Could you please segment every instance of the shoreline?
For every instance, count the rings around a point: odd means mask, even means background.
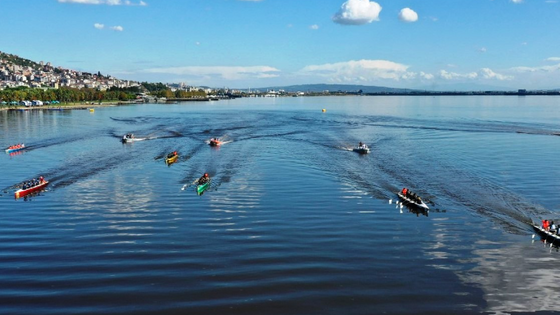
[[[91,104],[85,103],[80,103],[60,104],[54,105],[32,106],[27,107],[19,105],[14,107],[0,107],[0,111],[19,110],[72,110],[70,109],[79,110],[83,110],[91,108],[110,107],[115,106],[128,105],[139,104],[135,102],[131,102],[115,101],[113,102],[104,102],[100,104],[98,103]]]

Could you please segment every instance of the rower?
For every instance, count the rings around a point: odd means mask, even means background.
[[[205,184],[210,181],[210,177],[209,177],[208,173],[205,173],[200,179],[199,177],[198,184],[198,185],[202,185]]]

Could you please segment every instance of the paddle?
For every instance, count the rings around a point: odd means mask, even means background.
[[[199,179],[195,179],[192,183],[188,184],[184,184],[181,189],[182,191],[186,189],[184,188],[191,187],[189,186],[194,185],[198,183]]]

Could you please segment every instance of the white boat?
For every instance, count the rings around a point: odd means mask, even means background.
[[[353,149],[353,151],[362,154],[366,154],[370,153],[370,150],[368,146],[364,144],[365,145],[359,146]]]
[[[147,139],[145,138],[137,138],[132,134],[127,134],[123,136],[121,140],[124,143],[128,143],[140,141]]]
[[[542,236],[550,240],[556,244],[560,244],[560,235],[556,234],[556,231],[545,230],[545,229],[538,225],[534,223],[533,222],[532,226],[536,232],[537,232]]]
[[[429,210],[429,208],[420,198],[416,199],[414,199],[408,196],[406,196],[401,192],[398,193],[399,198],[407,203],[407,204],[419,207],[424,209]]]

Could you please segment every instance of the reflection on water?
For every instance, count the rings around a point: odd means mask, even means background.
[[[560,280],[560,266],[558,262],[558,252],[549,253],[549,251],[538,246],[530,246],[528,241],[527,244],[510,244],[506,246],[493,246],[493,248],[483,248],[488,244],[480,244],[481,249],[474,250],[474,256],[470,262],[475,265],[473,269],[460,275],[465,283],[474,283],[482,289],[488,305],[487,311],[498,313],[525,312],[552,311],[560,311],[560,305],[558,298],[560,291],[558,284]]]

